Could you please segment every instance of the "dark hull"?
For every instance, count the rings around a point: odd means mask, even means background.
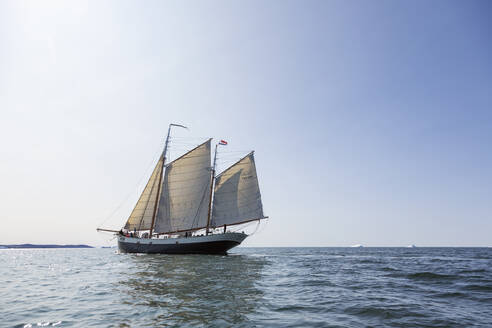
[[[228,250],[240,244],[239,242],[228,240],[223,240],[219,241],[212,241],[183,244],[140,244],[118,241],[118,245],[120,252],[127,253],[137,253],[160,254],[205,254],[226,255]]]

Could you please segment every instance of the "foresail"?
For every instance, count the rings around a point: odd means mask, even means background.
[[[161,157],[156,166],[150,178],[139,199],[129,217],[124,228],[130,230],[149,230],[151,226],[153,213],[154,213],[155,204],[157,196],[159,176],[162,168],[163,162],[163,158]]]
[[[226,224],[235,224],[251,220],[264,218],[263,211],[253,152],[248,155],[227,169],[216,178],[215,186],[212,219],[212,226],[217,227]]]
[[[211,157],[211,139],[167,165],[162,184],[162,188],[158,211],[154,231],[156,233],[165,233],[206,227],[207,223],[209,199],[210,195],[211,171],[210,163]]]

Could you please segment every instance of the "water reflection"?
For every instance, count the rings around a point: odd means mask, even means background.
[[[257,281],[261,278],[262,271],[267,261],[263,258],[241,255],[217,256],[191,255],[147,255],[143,256],[133,255],[122,255],[124,261],[128,263],[127,274],[122,274],[117,289],[121,291],[121,302],[132,305],[135,310],[128,323],[132,325],[165,326],[194,326],[198,325],[213,326],[228,326],[242,324],[246,325],[249,321],[248,314],[252,313],[258,306],[263,294],[256,286]]]

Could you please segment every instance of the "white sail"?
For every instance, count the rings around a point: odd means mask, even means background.
[[[151,226],[153,216],[157,197],[158,188],[158,184],[163,162],[163,158],[161,156],[150,178],[139,199],[129,217],[124,228],[130,230],[149,230]]]
[[[251,153],[227,169],[216,178],[214,194],[213,213],[211,225],[215,227],[221,226],[225,224],[235,224],[252,220],[264,218],[260,193],[253,153]]]
[[[211,151],[210,143],[210,139],[201,145],[167,165],[165,174],[163,178],[161,195],[154,230],[155,233],[163,233],[201,228],[206,227],[207,223],[210,192],[211,174],[210,162],[211,158]]]

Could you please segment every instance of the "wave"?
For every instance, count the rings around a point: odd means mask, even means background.
[[[432,272],[426,271],[424,272],[418,272],[406,275],[409,279],[422,280],[441,280],[446,279],[446,280],[459,278],[459,276],[455,275],[440,274]]]
[[[357,307],[354,306],[347,308],[344,312],[349,314],[366,317],[376,317],[386,319],[395,319],[404,318],[409,316],[416,317],[425,317],[425,314],[419,312],[411,311],[407,308],[403,306],[401,307],[393,307],[387,306],[383,307],[375,306],[369,306]]]
[[[484,285],[476,284],[473,284],[469,285],[462,286],[461,289],[469,291],[487,292],[491,292],[492,290],[492,285]]]

